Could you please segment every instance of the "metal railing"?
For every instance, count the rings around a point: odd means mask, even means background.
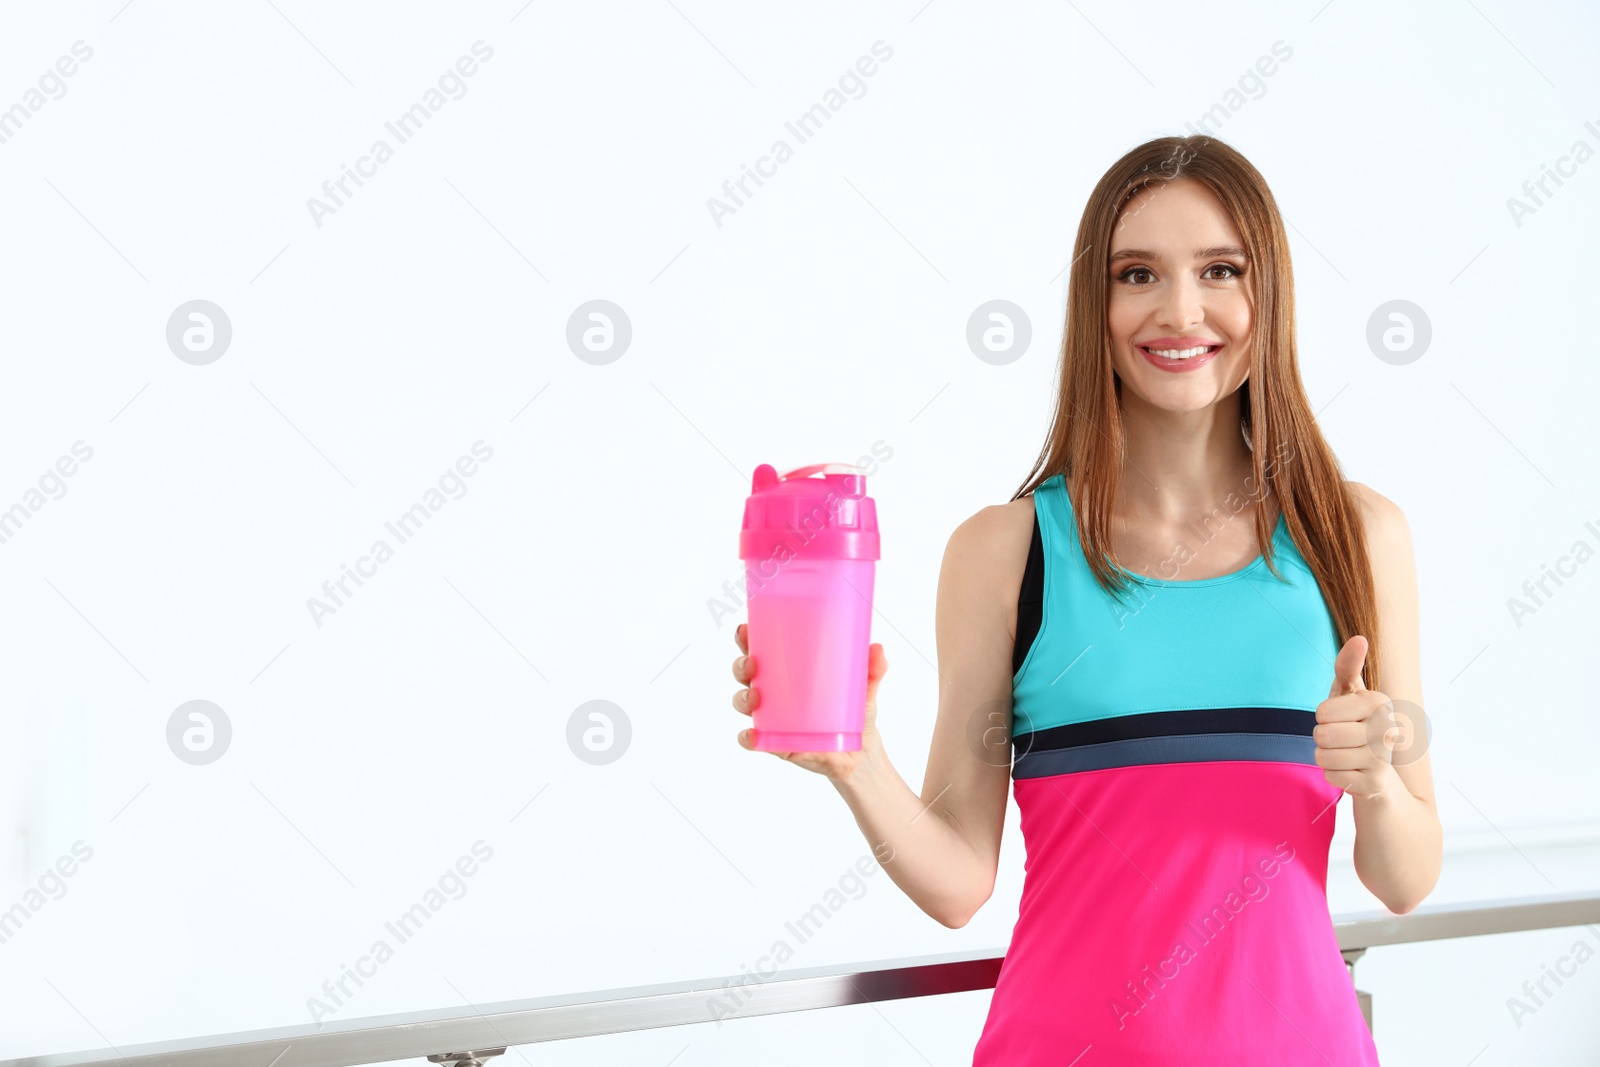
[[[410,1058],[467,1067],[504,1052],[510,1046],[714,1021],[732,994],[740,998],[736,1008],[722,1011],[739,1018],[994,988],[1004,952],[977,950],[873,963],[853,968],[826,967],[779,972],[764,980],[747,975],[540,998],[281,1028],[83,1052],[34,1056],[0,1062],[0,1067],[344,1067]],[[1381,911],[1334,916],[1339,946],[1354,979],[1354,962],[1368,949],[1388,945],[1511,932],[1579,926],[1600,922],[1600,894],[1553,895],[1464,904],[1424,906],[1404,916]],[[1358,991],[1369,1027],[1372,1021],[1370,997]]]

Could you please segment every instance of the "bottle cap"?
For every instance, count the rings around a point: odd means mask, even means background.
[[[770,464],[760,464],[753,473],[751,494],[746,500],[740,542],[740,559],[766,559],[780,553],[786,558],[879,560],[880,550],[875,502],[867,495],[863,468],[848,464],[826,463],[797,468],[780,475]]]

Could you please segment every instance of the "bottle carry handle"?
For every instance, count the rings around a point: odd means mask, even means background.
[[[804,466],[778,475],[780,481],[785,481],[796,478],[805,478],[819,472],[826,474],[847,474],[861,472],[867,469],[858,465],[839,463],[824,463]]]

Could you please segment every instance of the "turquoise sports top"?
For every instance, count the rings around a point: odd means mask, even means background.
[[[1280,517],[1272,537],[1275,577],[1263,557],[1230,574],[1192,580],[1135,576],[1119,601],[1099,586],[1084,556],[1064,478],[1058,473],[1033,493],[1043,567],[1038,628],[1013,680],[1013,783],[1027,855],[1020,911],[973,1060],[975,1067],[1081,1064],[1298,1065],[1375,1067],[1378,1058],[1335,938],[1326,899],[1326,867],[1341,791],[1314,762],[1315,711],[1330,691],[1338,634],[1319,587]]]

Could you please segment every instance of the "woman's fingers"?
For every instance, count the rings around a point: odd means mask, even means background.
[[[747,684],[753,675],[753,662],[748,654],[748,646],[746,628],[747,624],[740,624],[736,629],[736,641],[743,654],[735,659],[732,667],[735,678],[743,684]]]
[[[759,701],[758,693],[748,684],[753,674],[753,664],[748,654],[747,623],[737,625],[735,632],[735,640],[742,654],[733,661],[732,669],[735,679],[746,687],[734,693],[732,702],[735,709],[749,716]],[[752,748],[751,731],[747,729],[739,732],[738,741],[741,746],[747,749]]]

